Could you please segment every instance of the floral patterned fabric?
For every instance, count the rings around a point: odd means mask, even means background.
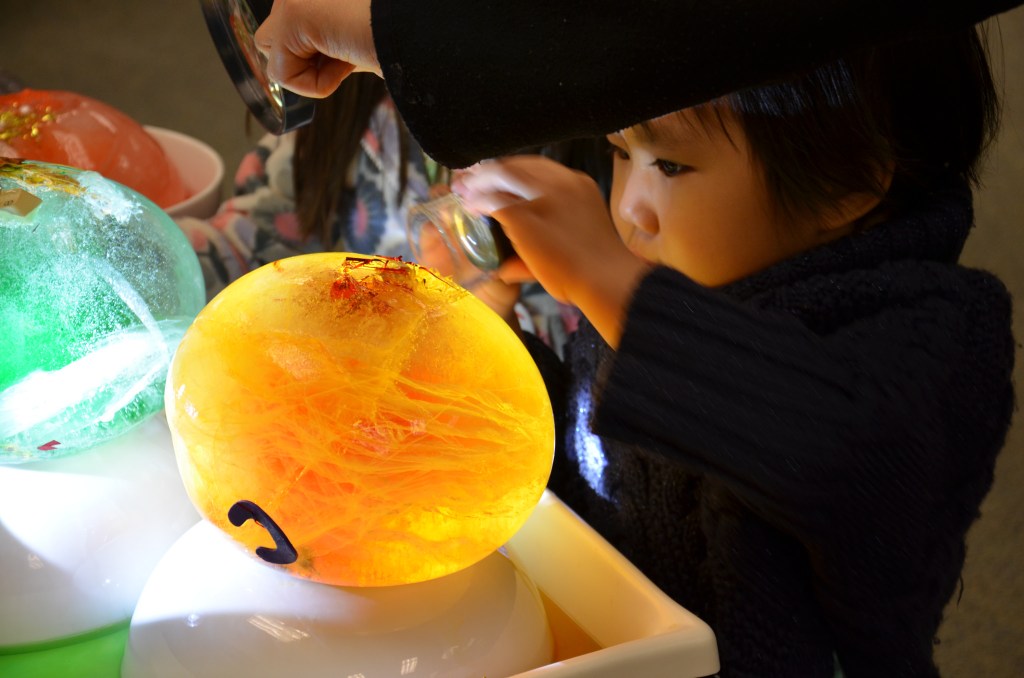
[[[317,237],[302,238],[296,213],[292,167],[295,137],[292,133],[282,136],[266,135],[242,160],[235,174],[235,196],[226,201],[209,221],[185,217],[177,220],[198,255],[205,279],[208,299],[212,297],[231,281],[264,264],[289,256],[323,251],[323,245]],[[409,154],[406,190],[399,195],[399,130],[393,105],[386,99],[374,112],[363,139],[354,170],[355,200],[346,214],[338,214],[334,225],[335,249],[409,258],[404,222],[406,212],[410,206],[425,199],[428,191],[424,160],[418,148]]]
[[[209,221],[186,217],[176,220],[198,254],[209,300],[233,280],[258,267],[285,257],[323,251],[319,237],[302,238],[295,209],[293,174],[294,133],[281,136],[266,135],[242,160],[234,176],[235,193]],[[337,215],[334,228],[335,250],[400,257],[412,260],[405,230],[406,213],[411,206],[428,198],[429,186],[426,160],[413,140],[408,154],[405,191],[400,191],[400,126],[393,103],[385,98],[373,113],[354,167],[355,200],[347,213]],[[576,329],[577,311],[551,298],[538,284],[524,286],[516,312],[523,329],[538,336],[560,354],[568,335]]]

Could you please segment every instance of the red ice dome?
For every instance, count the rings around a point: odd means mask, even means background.
[[[124,113],[98,100],[71,92],[26,89],[10,94],[0,95],[0,156],[9,156],[55,163],[98,172],[143,194],[163,209],[187,199],[188,192],[176,167],[170,162],[161,146],[140,124]]]

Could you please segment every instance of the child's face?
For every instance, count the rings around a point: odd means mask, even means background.
[[[774,213],[759,167],[750,156],[744,131],[730,117],[724,117],[724,130],[714,118],[703,124],[691,110],[684,111],[689,126],[674,114],[608,136],[615,157],[610,210],[619,235],[633,253],[649,261],[672,267],[705,286],[717,286],[740,279],[819,243],[827,237],[814,224],[783,222]]]

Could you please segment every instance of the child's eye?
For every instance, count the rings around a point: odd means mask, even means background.
[[[659,171],[667,177],[673,177],[686,172],[692,170],[690,166],[659,159],[653,162],[652,164],[657,167]]]

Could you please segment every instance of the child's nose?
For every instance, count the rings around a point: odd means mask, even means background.
[[[622,219],[639,229],[648,233],[653,234],[658,232],[658,222],[656,213],[653,209],[648,198],[649,193],[642,184],[642,182],[634,180],[626,183],[619,204],[619,214]]]

